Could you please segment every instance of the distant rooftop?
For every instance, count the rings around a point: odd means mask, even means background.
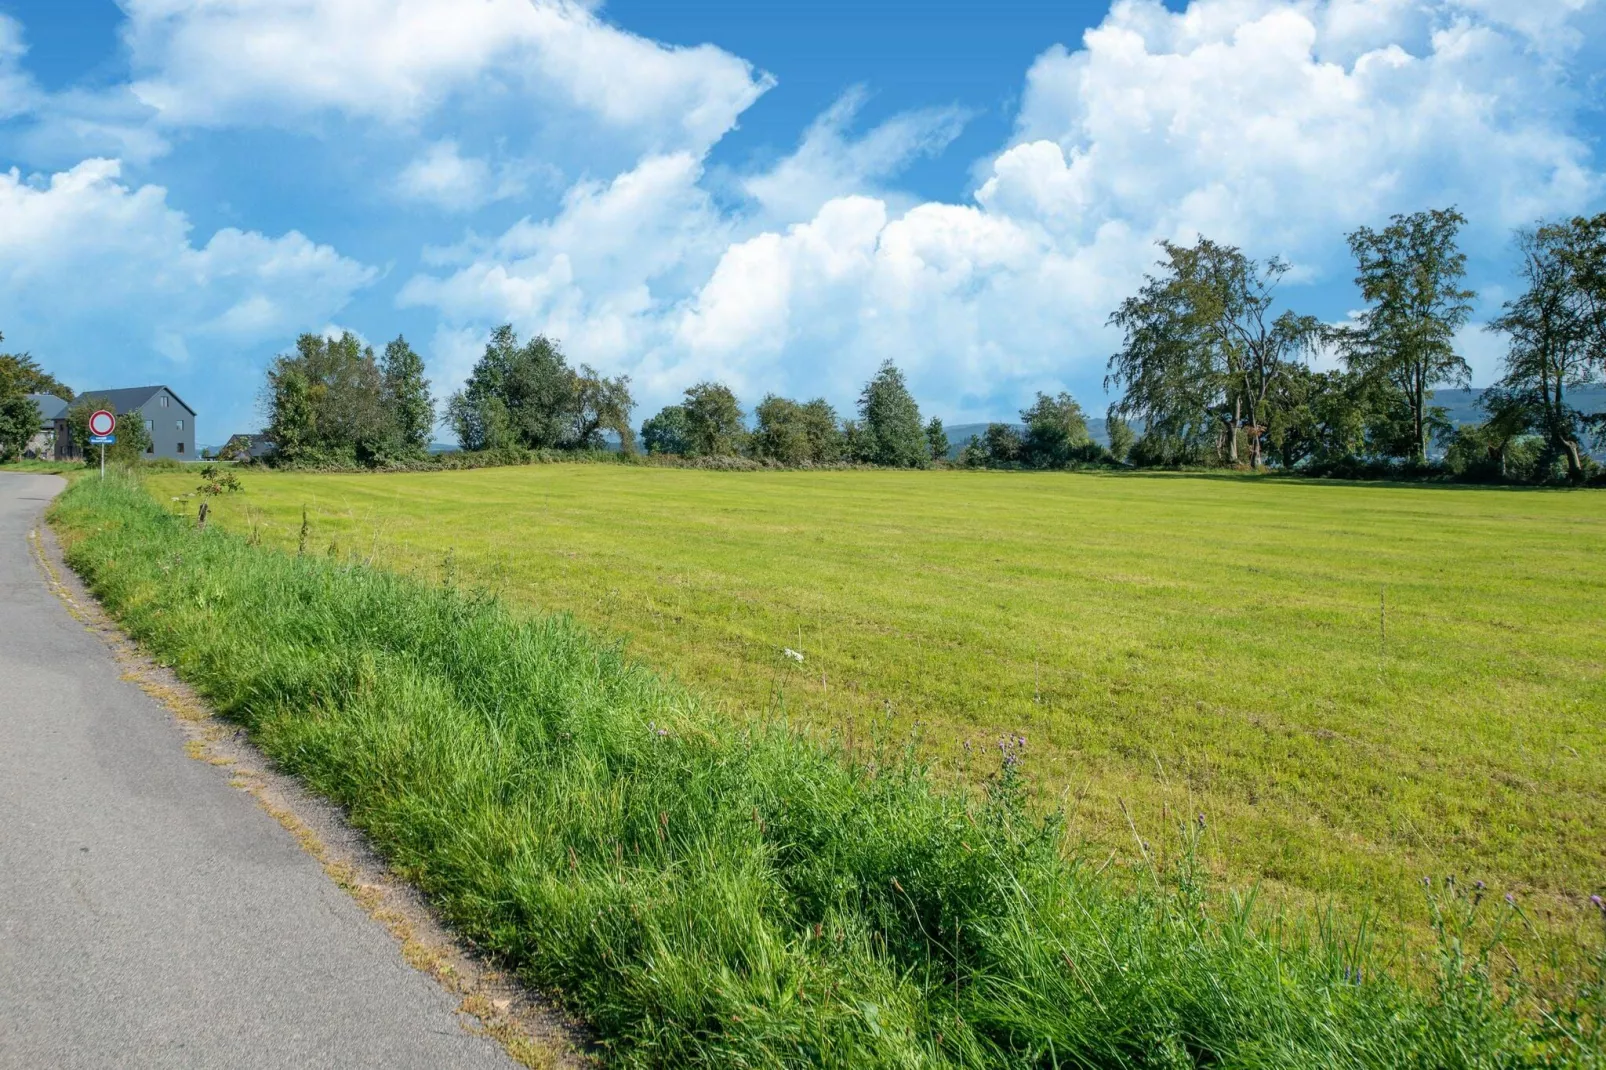
[[[139,409],[160,391],[166,389],[170,395],[193,414],[193,410],[170,388],[159,385],[109,390],[87,390],[80,392],[79,398],[105,399],[117,413],[125,413]]]
[[[69,406],[68,402],[54,395],[48,394],[28,394],[28,398],[33,401],[41,413],[43,423],[49,423],[65,416],[66,411]]]

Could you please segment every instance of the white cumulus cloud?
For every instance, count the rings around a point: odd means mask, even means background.
[[[1472,251],[1499,254],[1513,225],[1587,206],[1604,188],[1589,145],[1576,133],[1566,32],[1586,0],[1519,5],[1388,0],[1195,0],[1179,12],[1152,0],[1119,0],[1076,49],[1050,48],[1030,68],[1012,140],[979,168],[970,202],[917,204],[887,188],[904,160],[950,139],[961,117],[932,113],[901,118],[855,141],[846,133],[860,101],[852,93],[814,124],[795,154],[743,184],[752,206],[720,216],[697,194],[692,167],[676,173],[673,196],[637,200],[625,226],[591,209],[625,192],[585,185],[549,224],[522,224],[449,278],[413,280],[407,299],[441,308],[457,333],[502,319],[564,336],[578,355],[634,372],[652,404],[703,376],[722,376],[750,397],[770,389],[847,399],[884,357],[905,365],[918,392],[952,417],[1001,416],[1038,389],[1068,387],[1095,398],[1113,339],[1105,319],[1155,260],[1155,241],[1203,234],[1295,261],[1298,278],[1342,285],[1350,275],[1342,234],[1398,212],[1456,203],[1473,222],[1465,238]],[[593,242],[629,255],[591,256]],[[645,177],[635,171],[618,181],[631,188]]]
[[[492,104],[501,97],[527,122],[536,116],[532,102],[549,101],[655,149],[705,148],[723,135],[771,82],[746,62],[712,46],[673,49],[602,22],[585,4],[562,0],[124,0],[127,39],[137,73],[133,91],[169,124],[222,125],[302,116],[330,111],[391,124],[418,124],[450,101],[467,97]]]
[[[155,379],[182,372],[195,361],[206,361],[208,371],[225,375],[242,349],[276,342],[306,324],[330,317],[377,273],[294,231],[275,238],[230,228],[217,231],[203,246],[192,243],[189,219],[168,205],[164,188],[150,185],[133,188],[122,183],[117,161],[93,159],[45,179],[27,180],[17,170],[0,174],[0,321],[14,339],[26,338],[55,371],[72,381],[84,376]],[[93,352],[82,347],[85,337],[97,338]],[[152,365],[151,354],[160,354],[166,363]]]

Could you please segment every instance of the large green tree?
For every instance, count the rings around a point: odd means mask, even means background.
[[[918,406],[908,388],[903,372],[889,359],[881,365],[876,374],[862,390],[859,401],[859,429],[862,439],[860,460],[889,467],[923,467],[929,463],[929,450]]]
[[[1470,317],[1474,292],[1461,286],[1466,260],[1456,241],[1465,218],[1453,208],[1394,216],[1382,231],[1362,226],[1347,237],[1357,264],[1356,282],[1367,305],[1354,322],[1332,334],[1348,367],[1387,389],[1382,399],[1397,406],[1407,427],[1406,455],[1419,463],[1425,462],[1433,418],[1431,399],[1436,387],[1468,385],[1471,368],[1455,348],[1455,335]]]
[[[648,454],[686,456],[690,454],[691,449],[687,423],[687,414],[683,405],[667,405],[658,413],[644,422],[641,429],[641,444]]]
[[[422,357],[412,349],[403,336],[399,336],[387,345],[380,363],[384,408],[390,419],[392,438],[392,450],[398,457],[421,457],[426,454],[436,423],[435,406]]]
[[[1091,459],[1096,450],[1079,403],[1067,392],[1052,396],[1039,392],[1033,405],[1020,413],[1025,429],[1021,443],[1020,455],[1023,463],[1034,468],[1063,468],[1075,461]]]
[[[1144,285],[1112,314],[1110,322],[1124,331],[1123,347],[1110,359],[1106,387],[1124,391],[1114,410],[1121,418],[1142,421],[1149,437],[1191,444],[1213,436],[1224,459],[1238,463],[1240,437],[1246,438],[1254,467],[1263,464],[1265,432],[1270,423],[1272,398],[1279,382],[1293,369],[1301,366],[1319,338],[1319,324],[1313,317],[1273,313],[1275,288],[1289,266],[1276,257],[1259,263],[1236,248],[1201,238],[1192,247],[1162,241],[1161,272],[1146,276]]]
[[[842,431],[834,409],[822,398],[802,404],[770,393],[754,410],[756,426],[750,438],[749,447],[753,456],[789,465],[833,463],[842,457]]]
[[[570,449],[597,448],[603,445],[603,431],[614,431],[626,450],[633,448],[634,435],[629,422],[634,405],[628,377],[606,378],[584,364],[578,371],[570,367],[556,341],[539,335],[522,344],[510,324],[496,329],[462,390],[453,395],[448,404],[448,419],[465,450],[520,446],[531,449]]]
[[[569,444],[576,448],[596,449],[605,447],[603,432],[612,431],[618,439],[624,453],[635,453],[635,434],[630,422],[635,403],[629,388],[629,376],[605,377],[588,365],[582,364],[575,379],[575,401],[573,435]]]
[[[755,426],[749,445],[754,457],[789,465],[798,465],[811,460],[810,445],[802,419],[802,406],[790,399],[771,394],[764,397],[754,410]]]
[[[35,392],[31,388],[32,379],[25,372],[22,361],[29,359],[0,354],[0,461],[19,459],[40,427],[42,416],[38,408],[26,395]]]
[[[930,458],[934,462],[946,461],[951,450],[951,444],[941,419],[933,416],[926,426],[925,431],[927,448]]]
[[[281,355],[270,366],[263,400],[269,416],[269,434],[280,462],[296,463],[314,460],[336,463],[373,463],[384,458],[395,439],[393,415],[387,408],[383,374],[372,349],[348,331],[336,339],[309,333],[298,337],[294,353]]]
[[[747,434],[742,411],[733,390],[721,383],[705,381],[686,389],[682,406],[685,416],[687,455],[697,457],[728,456],[740,454],[746,445]]]

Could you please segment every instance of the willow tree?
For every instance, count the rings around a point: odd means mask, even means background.
[[[1503,306],[1503,313],[1487,326],[1509,337],[1502,379],[1483,401],[1492,418],[1510,424],[1516,420],[1543,435],[1551,449],[1566,459],[1569,477],[1575,481],[1583,477],[1580,438],[1589,417],[1569,403],[1568,391],[1594,383],[1606,369],[1606,239],[1606,213],[1594,220],[1580,218],[1519,232],[1517,241],[1522,257],[1523,293]]]
[[[1264,443],[1274,389],[1293,367],[1300,366],[1319,337],[1319,323],[1312,317],[1273,313],[1275,289],[1289,265],[1277,258],[1256,262],[1235,247],[1200,238],[1192,247],[1162,241],[1164,254],[1158,274],[1148,275],[1138,293],[1124,301],[1109,320],[1124,331],[1123,347],[1110,360],[1105,386],[1123,390],[1114,412],[1123,418],[1141,421],[1149,432],[1194,442],[1215,433],[1218,454],[1237,464],[1240,433],[1247,438],[1255,468],[1264,464]]]
[[[1354,324],[1333,334],[1347,366],[1388,389],[1403,410],[1411,432],[1411,457],[1425,463],[1431,421],[1430,404],[1434,389],[1444,386],[1467,386],[1471,369],[1455,349],[1455,334],[1469,319],[1475,292],[1461,288],[1466,259],[1457,244],[1457,235],[1466,219],[1454,208],[1394,216],[1381,232],[1362,226],[1347,237],[1357,264],[1356,282],[1367,305]]]

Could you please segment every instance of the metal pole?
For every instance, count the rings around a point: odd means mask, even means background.
[[[103,442],[100,447],[100,478],[104,481],[105,465],[105,446]]]

